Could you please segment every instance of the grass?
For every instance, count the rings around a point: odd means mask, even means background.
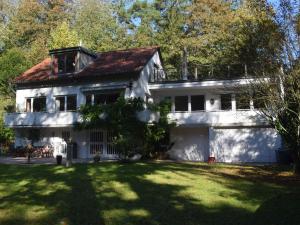
[[[112,225],[127,224],[194,225],[233,224],[231,225],[261,224],[276,225],[287,224],[291,225],[300,224],[300,179],[292,175],[289,168],[222,165],[223,164],[209,165],[202,163],[141,163],[129,164],[109,163],[91,164],[78,164],[71,168],[66,168],[62,166],[40,165],[0,165],[0,224],[20,224],[95,225],[99,224]]]

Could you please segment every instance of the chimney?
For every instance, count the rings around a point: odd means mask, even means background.
[[[183,52],[182,67],[182,80],[188,80],[188,64],[187,60],[188,56],[187,48],[185,47],[184,46]]]

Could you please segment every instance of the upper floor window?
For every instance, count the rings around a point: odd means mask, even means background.
[[[192,95],[191,98],[191,109],[192,111],[205,110],[205,96],[203,95]]]
[[[250,97],[246,94],[236,94],[236,108],[239,109],[244,110],[242,109],[246,110],[245,109],[247,110],[250,109]]]
[[[59,111],[76,111],[77,107],[77,102],[76,95],[69,95],[65,96],[58,96],[55,98],[56,106],[56,110]]]
[[[175,111],[188,111],[188,96],[175,96]]]
[[[232,103],[231,94],[222,94],[221,97],[221,110],[231,110],[232,108]]]
[[[76,57],[77,53],[78,52],[71,52],[69,53],[59,54],[55,56],[55,57],[57,61],[58,70],[58,74],[71,73],[75,72]]]
[[[110,93],[108,94],[87,94],[86,97],[86,103],[87,105],[102,104],[110,104],[116,102],[118,98],[121,95],[118,93]]]
[[[26,101],[26,112],[42,112],[46,111],[46,97],[35,97],[33,98],[27,98]]]
[[[264,96],[260,93],[254,93],[254,95],[252,99],[253,99],[253,107],[256,109],[261,109],[265,108],[265,100]]]

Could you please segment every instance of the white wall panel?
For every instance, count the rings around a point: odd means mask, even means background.
[[[208,128],[181,128],[177,127],[179,128],[174,128],[171,132],[171,141],[175,143],[171,150],[170,149],[169,154],[172,159],[181,160],[203,161],[207,161],[208,157]]]
[[[216,158],[217,161],[222,162],[276,162],[276,156],[275,151],[281,147],[281,140],[280,136],[276,133],[274,129],[270,128],[256,128],[224,128],[212,129],[211,136],[210,145],[212,153]]]

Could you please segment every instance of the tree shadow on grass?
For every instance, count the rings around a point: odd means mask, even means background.
[[[10,190],[6,190],[4,195],[0,195],[0,224],[75,224],[105,224],[100,216],[100,209],[96,197],[95,191],[87,172],[88,168],[87,166],[74,167],[67,169],[63,167],[45,166],[6,166],[0,165],[0,170],[6,173],[0,174],[0,183],[2,188],[13,188]],[[1,211],[4,212],[10,208],[9,216],[1,215]]]
[[[244,224],[252,213],[243,208],[233,207],[232,205],[224,203],[217,203],[209,208],[200,201],[192,196],[186,195],[183,192],[189,187],[178,184],[158,183],[145,178],[145,176],[153,174],[156,172],[170,171],[169,165],[163,164],[159,165],[151,164],[144,165],[142,164],[131,164],[130,166],[126,165],[119,165],[114,172],[114,176],[108,182],[103,179],[95,181],[95,184],[103,187],[107,186],[107,188],[101,189],[97,196],[103,204],[101,208],[107,212],[103,214],[108,224],[156,224],[189,225],[232,224]],[[130,190],[134,193],[134,197],[128,199],[121,191],[116,195],[112,185],[104,184],[113,181],[123,184],[118,188],[126,188]],[[98,173],[104,174],[106,169],[102,167],[94,168]],[[117,218],[110,216],[110,212],[116,212]]]
[[[0,166],[0,213],[0,224],[58,224],[77,225],[118,224],[181,225],[210,225],[214,224],[233,225],[245,225],[252,221],[254,211],[229,203],[230,198],[242,203],[259,204],[272,195],[272,191],[281,192],[281,188],[267,185],[263,186],[261,182],[254,182],[235,176],[225,176],[221,173],[214,170],[214,167],[206,165],[166,163],[139,163],[133,164],[102,163],[90,165],[76,165],[71,168],[52,166]],[[198,186],[193,182],[196,177],[207,180],[225,188],[224,192],[217,190],[211,197],[211,204],[207,204],[207,197],[199,195],[198,190],[212,187]],[[1,215],[7,209],[11,213],[16,211],[17,215]],[[182,177],[185,182],[173,182],[176,177]],[[226,200],[222,201],[215,200],[220,196]],[[193,196],[194,190],[197,197]],[[28,211],[32,214],[29,218]]]
[[[299,205],[300,199],[300,193],[289,193],[285,194],[279,195],[264,202],[257,210],[250,221],[249,225],[251,224],[262,225],[268,224],[269,225],[300,225],[300,209]]]

